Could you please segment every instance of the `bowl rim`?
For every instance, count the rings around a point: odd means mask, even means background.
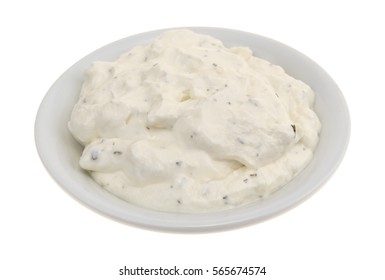
[[[350,129],[351,123],[348,108],[344,96],[332,78],[316,63],[305,55],[290,47],[275,40],[260,35],[233,29],[213,27],[176,27],[174,28],[160,29],[137,34],[116,41],[106,45],[90,53],[78,61],[63,73],[52,85],[43,99],[36,114],[34,132],[36,148],[43,164],[48,172],[58,185],[79,202],[98,213],[123,223],[154,230],[178,232],[197,232],[218,231],[238,228],[267,220],[283,213],[300,204],[321,188],[337,169],[346,153],[350,137]],[[57,152],[59,137],[54,133],[59,133],[55,127],[56,113],[62,109],[52,108],[58,98],[62,88],[72,81],[79,88],[81,81],[79,75],[92,61],[101,60],[117,57],[131,46],[147,43],[163,32],[175,29],[189,29],[195,32],[209,34],[227,43],[240,42],[239,45],[250,47],[251,42],[259,44],[257,49],[252,49],[254,54],[279,65],[275,60],[289,59],[288,65],[291,65],[290,61],[295,60],[316,72],[320,80],[333,91],[334,104],[326,104],[334,112],[336,121],[344,125],[337,136],[332,135],[332,143],[337,145],[328,165],[324,167],[323,176],[310,185],[293,193],[289,193],[284,197],[278,199],[257,204],[253,203],[240,207],[219,212],[190,214],[182,213],[168,213],[143,208],[132,205],[113,196],[104,202],[103,197],[107,194],[100,190],[95,194],[83,189],[80,183],[65,173],[57,156]],[[317,168],[317,158],[312,161],[306,169]],[[290,75],[293,70],[288,67],[283,67]],[[306,84],[307,76],[312,77],[312,72],[304,74]],[[316,104],[321,100],[316,95]],[[68,114],[68,107],[66,113],[63,108],[62,114]],[[76,101],[78,94],[71,98]],[[68,130],[64,136],[68,137]],[[290,181],[291,186],[296,184]],[[92,185],[97,183],[88,182]]]

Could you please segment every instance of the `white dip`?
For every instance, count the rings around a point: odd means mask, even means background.
[[[136,205],[159,210],[179,212],[198,212],[213,211],[240,206],[266,197],[296,176],[310,161],[318,141],[321,125],[313,109],[314,93],[308,85],[287,75],[282,68],[252,55],[251,49],[243,47],[227,48],[217,39],[187,30],[174,30],[162,34],[149,45],[135,47],[112,62],[94,62],[86,72],[79,100],[72,112],[69,128],[74,136],[85,148],[80,160],[80,166],[89,172],[96,182],[117,196]]]

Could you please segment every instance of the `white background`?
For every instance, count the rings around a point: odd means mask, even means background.
[[[258,277],[229,277],[236,279],[385,279],[385,232],[384,133],[385,99],[384,10],[378,1],[200,1],[148,1],[36,1],[2,1],[0,5],[1,148],[0,227],[0,279],[130,279],[118,275],[119,268],[141,266],[150,268],[178,266],[182,268],[198,268],[209,269],[214,266],[266,266],[267,275]],[[344,160],[335,174],[322,189],[304,203],[287,213],[264,223],[226,232],[190,235],[155,232],[124,225],[99,215],[80,204],[65,193],[46,172],[37,154],[34,142],[34,120],[40,102],[51,85],[68,67],[97,48],[124,37],[151,30],[179,26],[211,26],[245,30],[275,39],[293,47],[314,59],[334,78],[344,94],[350,110],[352,123],[351,141]],[[221,279],[206,274],[195,279]]]

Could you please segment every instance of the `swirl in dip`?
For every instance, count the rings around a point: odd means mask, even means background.
[[[288,75],[281,67],[254,56],[249,48],[243,47],[226,48],[218,39],[187,30],[179,29],[165,32],[148,45],[136,47],[123,54],[114,62],[94,62],[86,72],[79,100],[74,107],[68,126],[72,134],[85,147],[79,165],[89,172],[95,181],[117,196],[131,203],[144,207],[163,211],[180,212],[199,212],[216,211],[236,207],[264,198],[284,185],[300,172],[310,161],[318,141],[321,124],[313,109],[315,94],[308,85]]]

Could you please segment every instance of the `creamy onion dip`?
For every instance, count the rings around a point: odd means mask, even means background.
[[[311,88],[303,82],[288,75],[281,67],[254,56],[248,47],[225,47],[221,41],[209,36],[182,29],[166,31],[149,44],[135,47],[111,62],[94,62],[86,72],[79,99],[73,110],[68,126],[75,139],[85,147],[79,165],[89,172],[94,180],[113,194],[131,203],[144,207],[163,211],[180,212],[201,212],[216,211],[236,207],[265,198],[295,177],[310,161],[319,138],[321,124],[313,109],[315,95]]]

